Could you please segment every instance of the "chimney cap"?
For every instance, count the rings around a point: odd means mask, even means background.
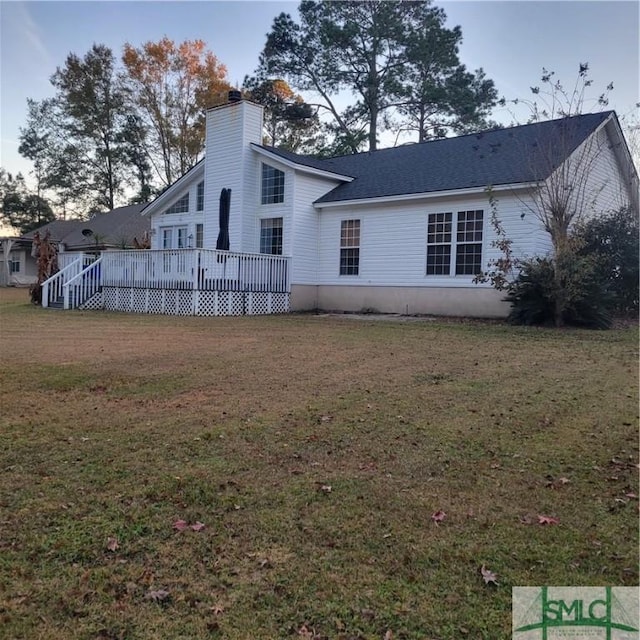
[[[242,100],[242,96],[241,91],[236,89],[233,89],[228,91],[228,101],[229,103],[233,103],[238,102]]]

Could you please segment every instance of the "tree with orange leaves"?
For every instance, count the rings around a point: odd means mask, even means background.
[[[320,124],[317,115],[309,104],[305,103],[302,97],[294,92],[286,81],[282,79],[266,79],[260,76],[245,77],[244,88],[246,95],[251,99],[264,107],[264,127],[266,135],[266,144],[298,153],[314,153],[321,144]]]
[[[150,161],[160,180],[167,186],[187,171],[199,160],[204,147],[205,131],[205,109],[225,102],[230,86],[226,79],[226,67],[220,63],[214,54],[207,50],[203,40],[188,40],[178,44],[165,36],[157,42],[147,42],[138,48],[125,44],[123,58],[129,95],[147,129],[147,148]]]

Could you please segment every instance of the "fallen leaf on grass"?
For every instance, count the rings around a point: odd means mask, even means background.
[[[203,530],[205,528],[205,524],[198,521],[192,524],[187,523],[185,520],[179,519],[173,523],[173,529],[177,531],[183,531],[189,528],[194,531],[198,532]]]
[[[107,540],[106,549],[109,551],[114,552],[119,548],[119,544],[116,538],[110,536]]]
[[[308,628],[306,624],[304,624],[298,631],[298,636],[304,638],[312,638],[316,634],[313,630]]]
[[[431,515],[431,519],[435,522],[436,526],[446,518],[446,514],[443,510],[438,510]]]
[[[215,615],[217,616],[222,614],[225,610],[223,606],[219,604],[217,604],[210,607],[210,611]]]
[[[539,515],[537,516],[538,520],[538,524],[543,525],[554,525],[559,524],[559,520],[553,517],[544,515]]]
[[[498,585],[497,578],[497,574],[491,571],[484,566],[486,565],[482,565],[480,569],[481,575],[486,585],[491,584]]]
[[[630,492],[631,493],[626,493],[625,496],[626,497],[630,499],[638,499],[638,495]]]
[[[188,527],[188,523],[184,520],[179,519],[173,523],[173,529],[178,531],[182,531],[186,529]]]
[[[393,638],[393,633],[391,629],[388,629],[385,634],[384,636],[384,640],[392,640]]]
[[[161,602],[167,600],[171,594],[169,592],[163,589],[157,590],[151,590],[146,593],[145,598],[151,600],[155,602]]]

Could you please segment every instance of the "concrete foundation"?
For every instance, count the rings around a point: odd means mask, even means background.
[[[491,288],[481,287],[394,287],[372,286],[310,285],[292,285],[290,311],[299,311],[317,309],[327,311],[396,313],[410,315],[414,314],[488,318],[505,318],[509,310],[509,304],[503,301],[504,294]]]

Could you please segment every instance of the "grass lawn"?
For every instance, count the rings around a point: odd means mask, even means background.
[[[418,321],[400,323],[305,315],[204,319],[43,310],[29,305],[25,290],[0,290],[1,369],[0,476],[0,636],[25,639],[342,639],[500,640],[510,638],[512,585],[638,585],[638,328],[603,332],[515,328],[493,323]],[[497,585],[484,583],[481,566],[497,574]],[[557,519],[558,524],[539,524],[539,515]],[[440,523],[431,518],[439,510],[446,514]]]

